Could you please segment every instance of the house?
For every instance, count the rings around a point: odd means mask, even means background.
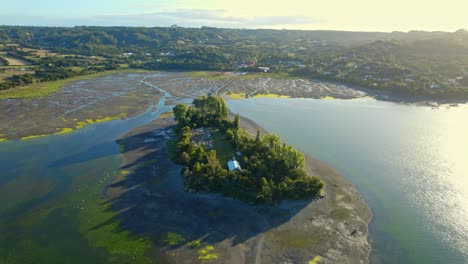
[[[429,88],[432,89],[436,89],[440,88],[440,85],[433,82],[431,82],[433,83],[429,85]]]
[[[229,171],[235,171],[233,170],[241,171],[241,168],[239,163],[234,157],[227,163]]]
[[[258,69],[263,71],[266,72],[270,71],[270,68],[268,67],[258,67]]]

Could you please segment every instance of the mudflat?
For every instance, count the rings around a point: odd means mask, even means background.
[[[173,96],[180,98],[193,98],[211,93],[223,96],[233,94],[239,97],[270,96],[306,97],[315,98],[357,98],[366,96],[366,93],[340,85],[291,78],[283,79],[263,75],[256,77],[248,76],[240,76],[233,73],[203,72],[120,72],[94,78],[77,81],[66,85],[56,92],[46,96],[25,98],[13,98],[0,100],[0,130],[1,138],[5,140],[18,139],[57,133],[65,133],[81,128],[86,125],[118,118],[126,118],[138,115],[157,103],[161,97],[160,93],[153,85],[170,92]]]

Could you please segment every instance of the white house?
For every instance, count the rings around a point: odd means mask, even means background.
[[[238,161],[234,158],[232,159],[227,163],[228,165],[229,171],[235,171],[233,170],[241,171],[241,167]]]

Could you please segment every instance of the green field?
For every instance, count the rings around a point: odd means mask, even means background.
[[[235,155],[235,151],[231,143],[227,140],[222,132],[218,130],[216,130],[216,131],[212,133],[213,141],[214,141],[214,145],[218,160],[219,160],[222,166],[226,166],[226,163]]]

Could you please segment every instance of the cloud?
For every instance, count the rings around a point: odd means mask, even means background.
[[[250,18],[231,16],[225,16],[226,12],[222,10],[188,9],[177,9],[175,10],[168,10],[154,13],[150,13],[131,15],[103,16],[93,18],[103,23],[126,25],[130,24],[134,25],[155,26],[166,26],[174,24],[191,27],[209,26],[222,27],[249,28],[263,27],[273,27],[289,25],[294,25],[315,24],[321,22],[315,19],[303,16],[258,16]]]
[[[250,21],[252,22],[250,23],[261,26],[267,26],[288,25],[294,25],[315,24],[320,23],[321,21],[309,17],[303,16],[263,16],[259,17],[256,17]]]
[[[12,15],[3,19],[0,18],[0,24],[30,25],[47,26],[64,26],[87,25],[110,26],[144,26],[151,27],[176,25],[187,27],[197,27],[206,26],[236,28],[273,28],[289,26],[320,23],[320,21],[304,16],[261,16],[251,17],[227,16],[225,10],[189,9],[174,9],[172,10],[163,10],[159,12],[136,14],[114,15],[67,16],[16,16]]]

